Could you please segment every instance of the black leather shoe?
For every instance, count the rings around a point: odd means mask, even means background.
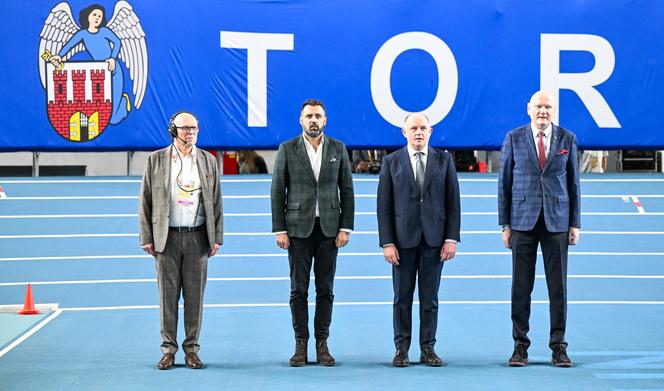
[[[295,346],[295,352],[293,356],[289,359],[289,365],[295,367],[301,367],[305,365],[308,361],[307,354],[307,341],[303,339],[297,339]]]
[[[324,366],[335,366],[336,362],[334,358],[330,353],[325,339],[320,339],[316,341],[316,347],[317,363]]]
[[[443,362],[441,358],[435,353],[433,346],[425,346],[421,348],[420,362],[429,366],[434,367],[438,367],[442,366]]]
[[[573,366],[572,362],[568,356],[566,351],[566,347],[563,345],[558,345],[553,348],[552,358],[552,362],[554,366],[568,368]]]
[[[509,360],[508,364],[512,367],[522,367],[528,365],[528,357],[527,348],[521,344],[517,344],[512,355]]]
[[[185,358],[185,362],[188,368],[193,369],[199,369],[203,368],[204,364],[203,363],[195,352],[189,352],[191,353],[186,353]]]
[[[394,367],[408,367],[409,365],[408,350],[400,348],[396,350],[396,353],[392,363]]]
[[[164,353],[157,365],[157,368],[161,370],[166,370],[171,368],[174,364],[174,354],[172,353]]]

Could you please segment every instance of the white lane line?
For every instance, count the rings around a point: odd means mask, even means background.
[[[134,213],[132,214],[38,214],[32,215],[28,214],[16,215],[0,215],[0,219],[33,219],[86,218],[135,218],[139,215]],[[646,212],[642,213],[638,212],[582,212],[581,215],[590,216],[663,216],[664,212]],[[265,213],[224,213],[224,217],[271,217],[271,213],[267,212]],[[498,212],[461,212],[462,215],[496,216]],[[355,212],[355,216],[375,216],[377,212]]]
[[[44,319],[39,323],[27,332],[0,351],[0,357],[4,356],[4,355],[23,342],[42,328],[51,321],[61,314],[64,310],[60,309],[55,311],[55,312]]]
[[[155,259],[151,256],[146,254],[138,255],[120,255],[78,256],[27,257],[12,257],[0,258],[0,262],[33,261],[64,261],[87,260],[111,260],[148,258]],[[591,256],[614,257],[639,256],[654,256],[659,257],[664,256],[664,252],[576,252],[572,251],[567,255],[574,256]],[[250,258],[264,258],[287,257],[287,252],[281,253],[236,253],[232,254],[218,253],[212,258],[235,258],[239,259]],[[497,251],[493,252],[457,252],[456,256],[511,256],[513,253],[506,251]],[[339,252],[338,257],[362,256],[373,257],[383,257],[383,252]],[[541,251],[537,253],[541,256]]]
[[[3,179],[2,184],[88,184],[111,183],[140,183],[141,179],[105,179],[93,180],[4,180]],[[581,178],[580,182],[615,183],[653,183],[664,182],[664,179],[648,178],[619,178],[589,179]],[[271,183],[272,178],[254,179],[225,179],[222,176],[221,183]],[[498,179],[496,177],[492,178],[467,178],[461,177],[458,182],[483,183],[481,182],[497,183]],[[353,182],[378,182],[378,178],[360,178],[354,177]]]
[[[632,196],[631,198],[639,213],[641,214],[645,214],[646,212],[637,196]]]
[[[111,284],[153,283],[157,282],[156,278],[143,278],[139,279],[118,279],[96,280],[74,280],[52,281],[30,281],[32,286],[65,285]],[[664,275],[568,275],[567,279],[620,279],[635,280],[664,279]],[[206,282],[241,282],[290,281],[290,277],[209,277]],[[504,275],[445,275],[441,276],[441,280],[499,280],[512,279],[511,275],[506,274]],[[392,280],[392,276],[386,275],[384,276],[335,276],[335,280],[363,281],[374,280]],[[0,284],[0,287],[22,286],[26,286],[29,282],[5,282]],[[536,279],[545,279],[545,275],[536,275]]]
[[[71,311],[75,312],[82,311],[102,311],[125,310],[158,309],[159,305],[136,305],[134,306],[110,306],[88,307],[78,307],[62,308],[62,311]],[[591,301],[568,301],[567,305],[664,305],[664,301],[606,301],[595,300]],[[289,303],[286,302],[282,303],[250,303],[208,304],[204,304],[204,308],[260,308],[289,307]],[[439,305],[508,305],[512,302],[508,300],[490,300],[482,301],[461,300],[457,301],[439,301]],[[334,306],[392,306],[394,302],[388,301],[339,302],[335,301]],[[548,300],[534,300],[530,303],[540,305],[549,305]],[[309,302],[308,306],[315,306],[315,302]],[[413,301],[413,304],[419,305],[419,301]]]
[[[39,239],[62,238],[95,238],[118,237],[138,237],[139,233],[92,233],[88,234],[76,233],[70,234],[32,234],[0,235],[0,239]],[[585,235],[664,235],[664,231],[581,231]],[[225,232],[223,236],[275,236],[270,232]],[[471,231],[461,231],[461,235],[496,235],[502,232],[499,230],[475,230]],[[351,235],[377,235],[379,231],[353,231]]]
[[[66,200],[134,200],[138,199],[138,195],[115,196],[111,195],[91,196],[32,196],[2,197],[4,193],[0,190],[0,200],[5,201],[22,201],[26,200],[41,201]],[[630,195],[616,194],[600,194],[596,195],[582,195],[581,198],[594,199],[627,199],[631,197],[648,198],[664,198],[664,195],[659,194],[639,195],[634,196]],[[270,199],[270,194],[260,194],[258,195],[223,195],[222,199]],[[479,199],[496,199],[498,195],[492,194],[462,194],[460,198]],[[375,198],[378,196],[374,193],[369,194],[355,194],[355,198]]]
[[[42,219],[65,218],[131,218],[135,218],[139,215],[134,213],[135,214],[46,214],[24,215],[0,215],[0,219]]]

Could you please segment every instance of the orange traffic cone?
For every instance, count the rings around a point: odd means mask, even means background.
[[[23,310],[19,311],[19,314],[26,315],[40,314],[39,313],[39,311],[35,308],[31,285],[32,284],[28,283],[25,299]]]

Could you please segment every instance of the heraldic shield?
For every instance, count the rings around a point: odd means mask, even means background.
[[[56,68],[52,63],[45,63],[46,69],[47,111],[50,122],[59,135],[70,141],[81,142],[89,141],[100,135],[108,125],[112,112],[112,91],[111,74],[105,61],[79,62],[70,61]]]

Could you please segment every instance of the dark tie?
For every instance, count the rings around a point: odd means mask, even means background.
[[[540,129],[538,136],[538,157],[540,165],[540,167],[543,171],[546,161],[546,155],[544,141],[544,132]]]
[[[424,182],[425,168],[423,160],[424,153],[422,152],[418,152],[416,154],[415,153],[417,161],[416,162],[415,179],[421,191],[423,190]]]

